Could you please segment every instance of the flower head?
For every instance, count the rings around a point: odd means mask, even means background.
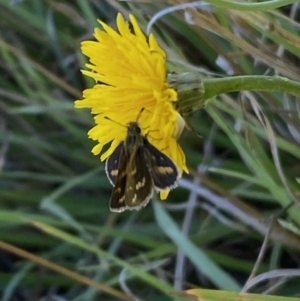
[[[142,32],[135,18],[130,14],[130,20],[133,28],[133,32],[132,32],[120,13],[117,18],[118,32],[99,20],[104,30],[96,28],[94,35],[97,41],[86,41],[82,43],[82,52],[89,57],[89,62],[86,66],[88,70],[81,71],[86,75],[93,78],[97,84],[83,92],[83,100],[75,101],[75,108],[90,108],[96,124],[88,133],[89,137],[99,143],[91,150],[95,155],[99,154],[107,143],[111,143],[107,151],[102,154],[100,158],[104,160],[109,157],[120,143],[125,140],[127,133],[127,125],[131,122],[137,121],[142,130],[142,134],[147,136],[147,140],[157,148],[172,159],[179,169],[180,174],[187,169],[185,162],[185,156],[176,139],[181,130],[179,121],[181,117],[174,108],[174,104],[177,100],[177,94],[175,90],[169,87],[166,77],[167,73],[165,64],[166,54],[159,45],[152,34],[147,38]]]

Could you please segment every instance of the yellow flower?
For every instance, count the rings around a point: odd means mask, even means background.
[[[175,90],[169,87],[166,77],[167,73],[165,64],[166,54],[159,45],[152,34],[146,38],[133,15],[129,15],[133,29],[133,33],[121,15],[118,13],[117,20],[118,32],[99,20],[104,30],[96,28],[94,35],[97,41],[86,41],[82,43],[82,52],[89,57],[89,63],[85,65],[89,71],[82,71],[85,75],[93,78],[97,84],[83,92],[83,100],[78,100],[74,103],[76,108],[90,108],[96,124],[88,133],[89,137],[99,143],[91,150],[95,155],[99,154],[107,143],[111,143],[107,151],[100,156],[102,161],[109,157],[120,143],[125,140],[127,133],[127,125],[131,122],[137,121],[142,130],[142,134],[147,136],[147,140],[157,148],[172,159],[177,166],[180,174],[184,171],[188,172],[185,161],[185,156],[176,139],[182,130],[179,122],[181,117],[173,106],[177,99],[177,94]],[[163,193],[163,198],[167,197]]]

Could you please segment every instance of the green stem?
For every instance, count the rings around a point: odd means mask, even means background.
[[[222,78],[212,79],[203,79],[203,83],[205,88],[204,101],[222,93],[234,92],[235,91],[249,90],[275,92],[273,91],[288,93],[292,95],[299,96],[300,94],[300,82],[297,82],[284,77],[274,76],[259,76],[238,76]]]

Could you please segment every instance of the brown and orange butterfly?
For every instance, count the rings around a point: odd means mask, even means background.
[[[126,210],[138,210],[147,205],[153,194],[154,190],[158,191],[171,189],[177,186],[178,170],[176,166],[170,158],[164,154],[149,142],[146,137],[142,135],[141,128],[137,122],[130,122],[128,126],[127,135],[126,139],[118,146],[110,157],[106,160],[106,172],[109,179],[114,187],[112,193],[110,201],[110,210],[114,212],[122,212]]]

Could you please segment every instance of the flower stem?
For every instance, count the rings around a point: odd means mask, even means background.
[[[203,79],[203,83],[205,88],[204,101],[222,93],[246,90],[267,91],[273,91],[288,93],[292,95],[299,96],[300,94],[300,82],[294,81],[284,77],[274,76],[238,76],[222,78],[208,79]]]

